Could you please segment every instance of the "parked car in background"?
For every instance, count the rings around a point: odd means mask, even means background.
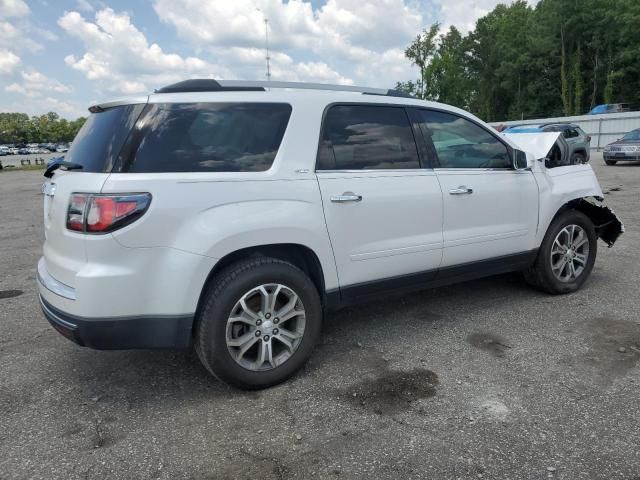
[[[94,106],[64,160],[47,168],[43,187],[45,244],[36,270],[43,313],[58,332],[81,345],[99,349],[193,347],[206,368],[221,379],[242,388],[264,388],[286,380],[304,365],[319,338],[325,312],[353,303],[509,271],[522,271],[531,285],[555,295],[577,291],[588,278],[596,260],[598,237],[611,246],[624,229],[620,221],[602,202],[602,191],[589,164],[547,170],[542,160],[562,136],[557,133],[500,134],[472,114],[444,104],[408,98],[395,91],[339,85],[194,80],[171,85],[152,94]]]
[[[560,132],[565,140],[568,148],[567,156],[568,160],[568,164],[578,164],[587,163],[590,158],[590,145],[591,137],[584,132],[578,125],[566,123],[551,123],[549,124],[517,125],[509,127],[503,130],[504,133],[529,133],[552,132]]]
[[[640,160],[640,129],[636,129],[627,133],[620,139],[604,147],[603,151],[603,155],[606,165],[616,165],[618,161],[636,161]]]
[[[606,104],[598,105],[588,112],[589,115],[606,114],[625,112],[633,111],[633,106],[628,103],[619,103],[615,104]]]

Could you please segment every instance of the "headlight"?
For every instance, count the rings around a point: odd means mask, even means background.
[[[604,147],[603,151],[605,152],[609,152],[611,150],[611,146],[609,145],[608,145]]]

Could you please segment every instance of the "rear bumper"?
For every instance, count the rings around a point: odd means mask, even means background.
[[[193,316],[165,316],[118,318],[83,318],[67,314],[56,308],[40,296],[40,305],[45,316],[51,325],[63,336],[82,346],[104,350],[158,348],[188,348],[191,343],[191,333],[193,322]]]

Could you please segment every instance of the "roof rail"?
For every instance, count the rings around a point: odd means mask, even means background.
[[[228,91],[265,91],[272,88],[320,90],[353,92],[374,95],[392,96],[413,98],[412,96],[398,90],[366,87],[362,87],[347,85],[338,85],[314,83],[269,81],[222,80],[205,79],[193,79],[176,83],[156,90],[155,93],[199,92]]]

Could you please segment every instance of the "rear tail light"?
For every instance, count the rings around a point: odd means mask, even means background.
[[[586,140],[588,142],[592,141],[591,140],[591,136],[587,135]]]
[[[71,195],[67,213],[66,225],[69,230],[93,234],[108,233],[130,224],[142,216],[147,210],[151,201],[151,195],[147,193],[102,195],[103,194],[87,194],[75,193]]]

